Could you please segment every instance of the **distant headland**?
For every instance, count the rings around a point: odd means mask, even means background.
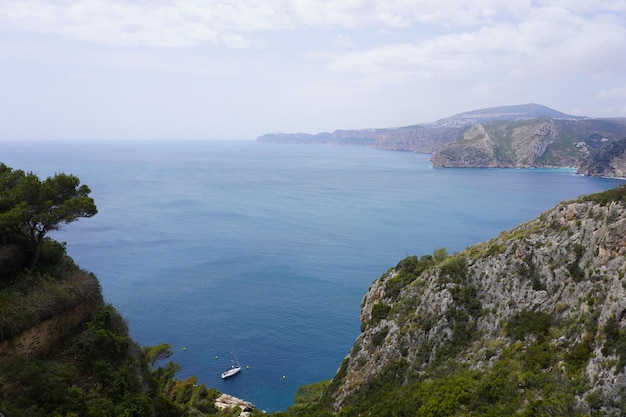
[[[434,154],[432,160],[434,167],[493,168],[575,167],[580,174],[613,177],[626,177],[626,117],[598,118],[569,115],[539,104],[525,104],[495,107],[470,111],[458,114],[430,123],[391,128],[339,130],[314,134],[302,133],[276,133],[264,134],[256,139],[261,143],[323,144],[371,146],[380,149]]]

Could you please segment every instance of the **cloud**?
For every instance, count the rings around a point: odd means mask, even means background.
[[[400,28],[418,24],[435,25],[445,27],[489,24],[497,19],[523,18],[531,11],[528,0],[482,0],[470,2],[463,0],[450,0],[444,3],[438,0],[393,0],[382,2],[367,0],[355,0],[339,2],[335,0],[229,0],[218,1],[188,0],[133,1],[109,0],[74,1],[70,0],[4,0],[0,6],[0,26],[6,30],[56,35],[70,40],[107,45],[163,47],[187,46],[205,43],[237,48],[245,48],[255,44],[255,33],[308,28],[342,28],[355,29],[378,28]]]
[[[626,60],[622,53],[626,48],[626,29],[617,19],[603,16],[585,19],[564,9],[545,8],[534,11],[527,20],[516,22],[503,22],[466,31],[458,31],[408,43],[389,44],[347,52],[319,51],[310,55],[327,62],[332,70],[350,72],[367,77],[369,82],[377,80],[392,83],[402,83],[417,79],[463,79],[498,72],[511,80],[530,77],[553,78],[577,72],[588,72],[605,70],[626,71]]]
[[[85,131],[117,128],[121,137],[126,129],[155,132],[175,132],[181,126],[201,137],[241,137],[242,133],[282,130],[286,124],[300,131],[367,126],[392,126],[432,120],[470,109],[523,102],[539,102],[562,110],[579,109],[581,114],[595,115],[600,104],[605,112],[623,107],[619,94],[626,70],[626,2],[614,0],[471,0],[345,0],[0,0],[0,64],[7,79],[0,105],[17,120],[26,117],[23,109],[36,108],[51,121],[50,129],[30,134],[34,136],[66,131],[77,119],[72,112],[84,113]],[[38,129],[34,124],[14,123],[15,132]]]

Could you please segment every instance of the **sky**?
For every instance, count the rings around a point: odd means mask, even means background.
[[[0,0],[0,140],[53,139],[253,139],[268,132],[315,133],[340,129],[385,128],[432,122],[461,112],[503,105],[538,103],[569,114],[597,117],[626,116],[626,0],[140,0]]]

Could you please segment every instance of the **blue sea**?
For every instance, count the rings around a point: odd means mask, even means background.
[[[535,217],[561,201],[611,188],[624,181],[578,176],[570,169],[434,169],[427,155],[367,148],[317,145],[272,145],[246,141],[60,141],[52,142],[0,142],[0,161],[14,168],[35,172],[43,178],[61,172],[74,174],[90,187],[100,213],[92,218],[79,220],[54,233],[54,238],[67,243],[67,251],[81,267],[98,275],[106,301],[114,305],[127,320],[133,337],[143,346],[168,342],[174,350],[173,360],[182,366],[178,377],[198,376],[198,382],[255,403],[258,408],[271,412],[288,408],[298,387],[331,378],[359,334],[359,309],[363,297],[371,283],[405,256],[430,254],[442,246],[452,253],[489,238]],[[233,351],[244,368],[240,374],[224,382],[219,374],[232,363]]]

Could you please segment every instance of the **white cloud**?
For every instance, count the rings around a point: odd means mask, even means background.
[[[624,108],[619,86],[626,84],[626,2],[614,0],[445,0],[131,0],[0,0],[0,91],[0,109],[6,111],[7,120],[49,119],[46,130],[30,134],[34,137],[81,127],[123,137],[124,132],[175,132],[184,125],[181,135],[203,137],[247,137],[292,126],[293,130],[313,132],[335,128],[382,127],[430,121],[453,113],[493,105],[538,102],[565,111],[576,109],[587,116]],[[13,132],[38,129],[35,123],[13,123]],[[83,114],[83,118],[68,117],[74,113]],[[22,109],[34,109],[30,115]]]
[[[535,77],[552,78],[571,73],[606,70],[619,71],[626,70],[626,60],[622,53],[626,48],[626,30],[616,19],[601,17],[587,20],[561,9],[548,8],[535,11],[529,19],[521,22],[504,22],[470,31],[450,33],[411,43],[391,44],[338,53],[332,51],[318,52],[313,55],[328,62],[331,69],[361,74],[370,80],[374,79],[400,83],[416,79],[430,79],[465,78],[495,71],[507,75],[512,79]]]
[[[0,27],[9,30],[57,35],[71,40],[109,45],[138,46],[182,46],[206,43],[245,48],[254,38],[253,32],[261,32],[302,28],[401,28],[415,24],[454,25],[472,25],[488,23],[497,17],[523,17],[530,9],[528,1],[522,0],[482,0],[469,3],[464,0],[450,0],[444,3],[438,0],[397,0],[387,1],[357,0],[346,1],[326,0],[227,0],[219,1],[185,0],[138,1],[106,0],[74,1],[68,0],[4,0],[0,6]]]

